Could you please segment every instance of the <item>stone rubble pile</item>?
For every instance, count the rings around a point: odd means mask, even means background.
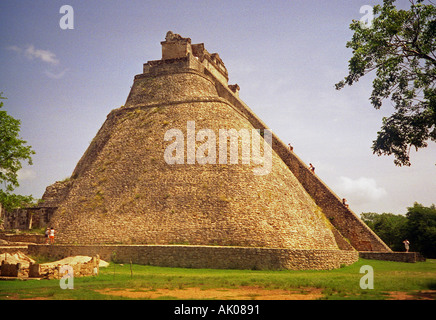
[[[99,255],[91,257],[89,256],[80,256],[68,257],[64,259],[53,262],[39,264],[29,257],[20,252],[12,253],[4,253],[0,255],[0,261],[1,265],[0,270],[0,276],[5,277],[35,278],[54,279],[61,279],[68,271],[73,273],[73,277],[91,276],[99,275],[99,267],[108,267],[108,263],[100,259]],[[63,267],[65,266],[70,266],[67,268]]]

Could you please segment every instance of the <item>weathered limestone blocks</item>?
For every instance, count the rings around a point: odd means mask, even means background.
[[[76,256],[49,263],[39,264],[32,259],[22,254],[18,256],[22,259],[18,262],[13,257],[9,257],[10,262],[2,260],[0,268],[0,276],[5,277],[33,278],[60,279],[65,275],[64,269],[66,270],[65,266],[68,266],[70,272],[74,277],[93,276],[98,275],[100,266],[100,263],[104,263],[97,254],[91,257],[89,256]],[[50,246],[42,245],[46,248]]]
[[[178,245],[58,245],[50,247],[41,245],[31,245],[28,250],[33,253],[55,258],[72,255],[94,255],[98,253],[101,258],[107,261],[113,260],[117,263],[131,263],[168,267],[203,268],[276,270],[287,269],[296,270],[315,269],[322,270],[339,268],[343,266],[352,264],[358,260],[358,252],[349,250],[305,250],[270,248],[229,247],[217,246]]]
[[[73,261],[69,262],[64,260],[58,261],[52,263],[38,264],[30,264],[29,269],[29,277],[41,278],[50,279],[59,279],[63,277],[67,272],[62,272],[64,266],[66,265],[72,268],[72,275],[75,277],[91,276],[95,276],[99,274],[100,259],[99,255],[91,257],[85,257],[90,259],[88,262],[78,262]]]

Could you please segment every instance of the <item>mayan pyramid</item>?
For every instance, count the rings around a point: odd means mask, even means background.
[[[111,112],[77,165],[69,180],[56,184],[56,191],[42,198],[57,208],[50,223],[57,230],[57,243],[98,244],[203,245],[329,250],[390,251],[386,245],[352,212],[342,204],[339,198],[319,180],[295,154],[289,150],[238,97],[239,85],[228,85],[228,72],[219,55],[209,53],[202,44],[191,44],[191,39],[169,32],[162,43],[162,59],[144,63],[142,74],[136,75],[125,105]]]

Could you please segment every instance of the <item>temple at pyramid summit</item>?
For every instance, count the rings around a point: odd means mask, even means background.
[[[254,113],[239,97],[240,86],[228,83],[228,72],[222,59],[217,53],[209,53],[203,43],[192,44],[191,40],[169,31],[162,43],[162,59],[145,62],[142,74],[136,75],[125,105],[111,111],[68,179],[49,186],[43,197],[42,207],[52,213],[49,224],[56,229],[56,244],[52,249],[69,251],[65,255],[81,250],[93,250],[103,256],[111,250],[117,252],[117,258],[145,264],[173,266],[223,268],[296,269],[330,269],[354,263],[358,258],[358,251],[387,252],[391,251],[308,167]]]

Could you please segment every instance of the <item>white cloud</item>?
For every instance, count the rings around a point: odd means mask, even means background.
[[[54,79],[59,79],[63,77],[69,69],[64,69],[64,70],[58,73],[53,73],[47,70],[44,72],[49,78]]]
[[[7,50],[13,51],[20,55],[24,56],[30,60],[35,60],[33,59],[39,60],[43,62],[52,66],[51,69],[53,70],[47,70],[43,73],[48,77],[52,79],[62,79],[69,69],[65,67],[61,72],[61,66],[59,66],[60,62],[55,53],[48,50],[37,49],[34,45],[28,45],[25,49],[15,45],[11,45],[6,47]],[[52,71],[56,69],[58,71]]]
[[[7,46],[6,49],[16,52],[20,54],[24,52],[24,54],[27,58],[32,60],[34,59],[38,59],[46,63],[53,65],[58,65],[59,61],[54,53],[48,50],[38,49],[33,45],[28,45],[25,49],[19,48],[21,47],[14,45],[10,45],[12,46]]]
[[[28,58],[33,59],[39,59],[44,62],[54,65],[55,65],[59,64],[59,60],[57,59],[55,54],[47,50],[37,49],[32,45],[29,45],[25,51],[25,54]]]
[[[386,190],[382,187],[377,186],[376,180],[372,178],[362,177],[354,180],[350,178],[341,176],[340,180],[336,187],[336,191],[337,190],[341,197],[346,197],[349,203],[353,203],[357,205],[379,200],[387,195]]]
[[[19,181],[32,180],[36,178],[36,174],[33,170],[28,168],[23,168],[25,169],[20,169],[17,173],[17,177]]]

